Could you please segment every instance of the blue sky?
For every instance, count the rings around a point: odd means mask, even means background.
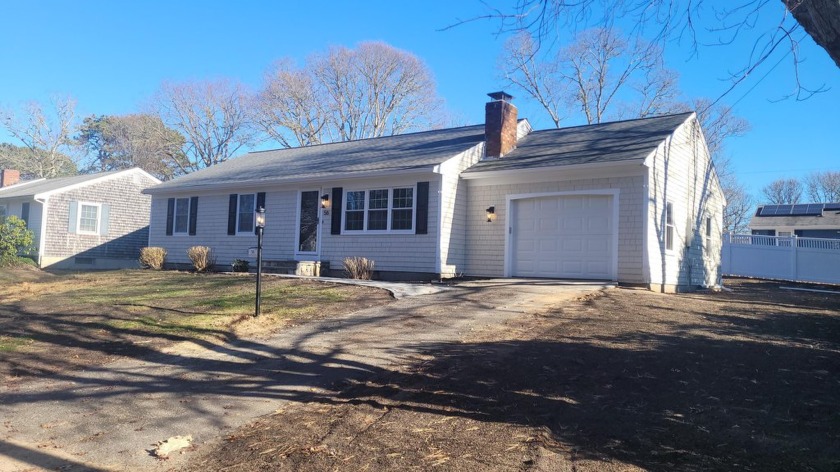
[[[330,45],[352,46],[363,40],[381,40],[415,54],[425,61],[437,79],[438,91],[452,114],[464,123],[482,123],[486,93],[502,88],[495,64],[505,38],[497,35],[498,25],[490,21],[479,21],[440,31],[460,19],[486,14],[486,7],[478,0],[406,2],[382,1],[349,2],[311,0],[304,2],[147,1],[137,2],[91,1],[76,2],[31,0],[5,3],[2,9],[4,19],[0,34],[0,105],[14,107],[28,100],[45,100],[51,94],[68,94],[78,99],[78,115],[130,113],[139,110],[164,79],[174,81],[231,77],[257,89],[264,71],[277,59],[287,56],[301,61],[309,54],[323,51]],[[831,90],[805,101],[778,100],[795,89],[791,61],[785,60],[764,77],[778,59],[772,59],[724,99],[734,105],[737,113],[751,122],[751,133],[731,141],[726,149],[733,158],[737,174],[753,193],[772,180],[783,177],[801,177],[814,170],[840,170],[840,146],[836,146],[838,107],[840,103],[840,70],[808,37],[802,44],[801,81],[812,86],[824,85]],[[667,65],[681,72],[680,86],[687,95],[717,98],[728,86],[727,73],[743,64],[753,43],[744,41],[733,47],[703,47],[695,59],[679,44],[670,45],[666,55]],[[540,109],[520,98],[516,101],[522,117],[529,118],[537,129],[550,126]],[[770,25],[782,7],[771,2],[771,9],[760,21]],[[489,5],[504,4],[511,0],[486,0]],[[14,142],[3,133],[0,140]]]

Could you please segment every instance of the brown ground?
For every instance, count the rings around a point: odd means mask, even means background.
[[[122,357],[142,358],[165,350],[172,351],[189,342],[216,343],[230,342],[238,338],[259,339],[296,324],[329,317],[393,301],[392,297],[382,289],[272,277],[263,278],[262,317],[252,318],[254,306],[254,276],[139,270],[52,274],[29,267],[0,270],[0,383],[19,383],[114,361]]]
[[[201,449],[188,471],[227,470],[233,471],[418,470],[467,471],[490,470],[590,471],[647,470],[840,470],[840,295],[779,290],[780,283],[731,279],[732,292],[665,295],[644,291],[617,289],[570,303],[547,313],[525,316],[502,332],[492,332],[430,350],[421,361],[347,388],[339,395],[304,404],[290,406],[238,430],[217,443]]]

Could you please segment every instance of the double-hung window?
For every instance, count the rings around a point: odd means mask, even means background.
[[[707,248],[711,248],[712,225],[712,218],[707,216],[706,220],[705,233],[706,246]]]
[[[82,234],[99,234],[99,224],[100,216],[99,218],[100,205],[80,202],[79,204],[78,217],[78,232]]]
[[[673,207],[671,202],[666,202],[665,221],[665,246],[666,250],[673,250],[674,246],[674,226]]]
[[[255,225],[255,209],[256,198],[255,194],[240,194],[238,198],[237,215],[237,233],[247,233],[254,234]]]
[[[176,234],[188,234],[189,224],[190,200],[189,198],[177,198],[175,201],[175,207],[173,217],[173,232]]]
[[[391,232],[408,232],[413,231],[415,206],[415,189],[411,187],[402,187],[398,188],[385,188],[347,191],[345,196],[344,215],[344,224],[343,228],[345,232],[370,232],[374,233]]]

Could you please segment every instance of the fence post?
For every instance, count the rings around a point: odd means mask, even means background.
[[[790,241],[791,247],[792,276],[792,280],[798,280],[798,244],[797,235],[793,234]]]

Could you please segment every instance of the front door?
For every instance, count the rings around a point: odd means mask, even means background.
[[[318,255],[319,212],[319,191],[302,191],[300,194],[300,202],[298,214],[298,233],[296,253],[299,254],[314,255]]]

